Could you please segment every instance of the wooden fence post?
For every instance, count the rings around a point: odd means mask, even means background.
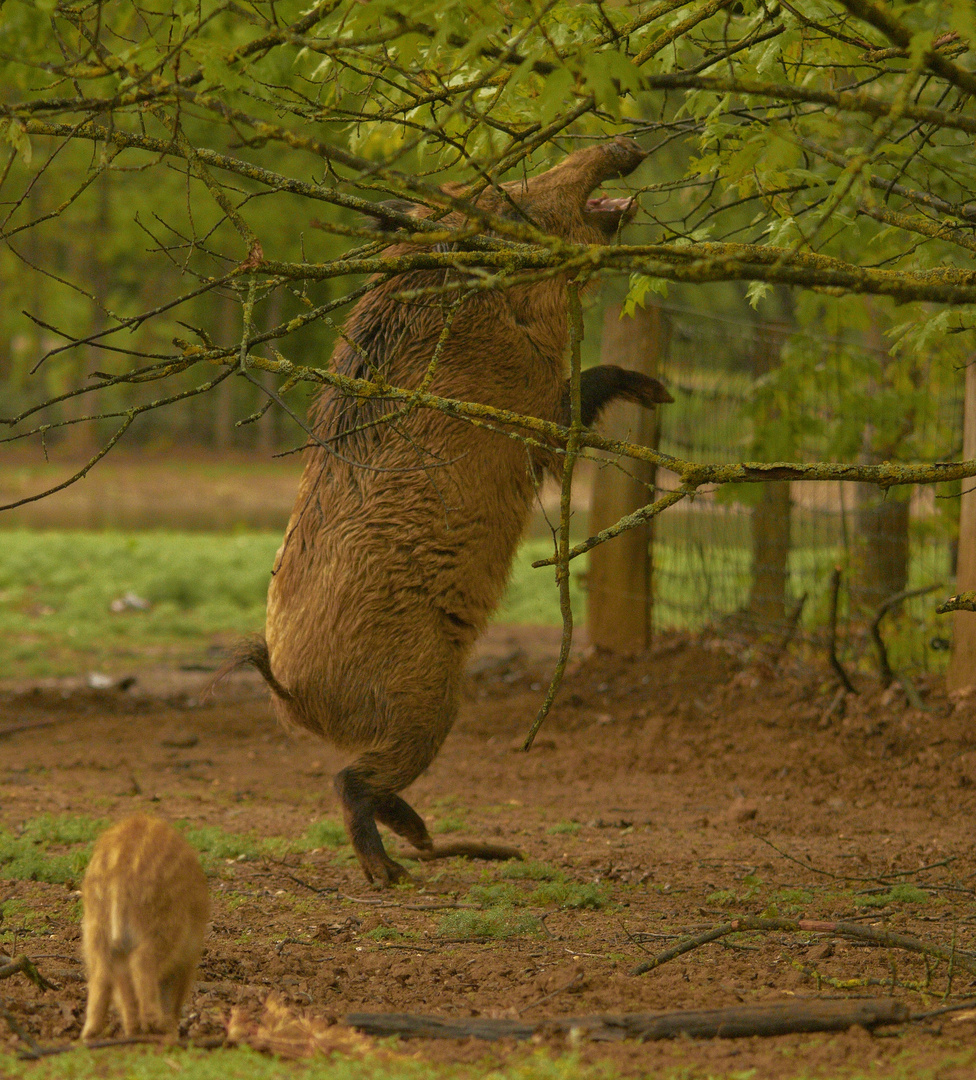
[[[976,613],[962,611],[952,613],[953,625],[953,645],[947,676],[947,690],[961,690],[976,686]],[[974,480],[962,480],[963,492],[960,507],[960,527],[955,591],[976,590],[976,491],[972,491]],[[976,459],[976,359],[972,359],[966,368],[965,385],[963,460]]]
[[[635,652],[650,646],[653,591],[652,547],[654,520],[625,533],[591,551],[588,578],[588,627],[590,643],[617,652]],[[633,317],[622,317],[620,304],[605,308],[600,360],[655,376],[666,351],[670,328],[667,315],[657,304],[637,309]],[[624,460],[621,469],[611,464],[596,470],[588,525],[591,535],[653,500],[655,469],[647,463]],[[658,412],[621,402],[609,408],[600,429],[610,436],[656,447],[658,442]]]

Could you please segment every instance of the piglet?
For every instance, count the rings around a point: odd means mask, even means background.
[[[110,1000],[119,1013],[126,1036],[142,1033],[176,1033],[182,1007],[191,987],[201,952],[209,915],[207,883],[196,852],[177,830],[160,819],[138,813],[109,828],[98,840],[82,884],[83,907],[82,946],[89,986],[86,1016],[81,1038],[89,1041],[105,1028]]]

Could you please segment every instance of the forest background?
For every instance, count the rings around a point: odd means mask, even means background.
[[[319,385],[338,381],[326,363],[349,304],[379,275],[414,266],[445,268],[445,287],[426,301],[455,306],[467,293],[560,274],[587,285],[580,363],[596,360],[603,305],[622,304],[626,319],[658,303],[688,325],[722,317],[746,342],[724,331],[684,355],[675,436],[655,450],[585,432],[559,431],[402,390],[400,408],[441,407],[519,436],[568,439],[567,463],[605,450],[644,485],[646,510],[608,530],[642,527],[665,509],[656,538],[661,597],[671,594],[672,624],[694,628],[745,609],[766,633],[790,622],[803,591],[820,590],[798,617],[810,631],[826,621],[829,568],[840,559],[848,573],[847,616],[862,623],[891,594],[951,581],[958,553],[960,484],[976,467],[932,465],[961,457],[965,373],[972,349],[973,149],[971,13],[967,5],[845,3],[435,4],[332,3],[65,4],[7,2],[0,27],[3,135],[0,365],[8,523],[31,524],[16,505],[79,477],[112,449],[141,464],[237,450],[266,459],[303,445],[306,401]],[[475,211],[460,236],[435,221],[488,186],[542,170],[571,149],[619,135],[638,139],[649,158],[616,192],[635,196],[641,209],[617,245],[584,249],[544,236],[530,220],[496,220]],[[24,662],[48,664],[50,611],[79,624],[131,592],[176,620],[206,603],[197,563],[151,571],[148,585],[109,548],[70,559],[78,539],[50,554],[51,570],[32,580],[10,539],[4,611],[28,636]],[[229,568],[226,602],[209,626],[259,622],[267,542],[250,564]],[[796,494],[805,483],[858,481],[850,499],[819,504],[838,524],[806,557]],[[930,596],[908,610],[906,658],[938,665],[946,632]],[[562,567],[591,548],[579,514],[570,521],[569,468],[556,536]],[[715,397],[736,396],[723,447],[689,445],[689,434],[716,428]],[[696,512],[710,492],[749,515],[717,528]],[[772,605],[755,594],[762,558],[777,559]],[[783,490],[794,538],[771,553],[758,548],[783,525]],[[397,397],[379,378],[342,386],[351,395]],[[420,224],[398,203],[371,218],[376,201],[427,204],[432,219]],[[383,250],[393,240],[410,240],[414,253],[392,261]],[[734,579],[727,598],[717,602],[709,576]],[[107,565],[113,574],[94,591],[77,590]],[[679,563],[690,542],[705,551],[698,565]],[[245,490],[262,471],[247,464],[235,482]],[[909,496],[916,481],[935,482],[934,497]],[[467,184],[467,196],[443,194],[444,182]],[[740,462],[791,462],[775,472]],[[940,552],[926,561],[914,557],[936,540]],[[219,499],[202,498],[222,526]],[[536,572],[530,593],[551,590]],[[37,566],[38,539],[24,542]],[[124,470],[115,486],[139,484]]]

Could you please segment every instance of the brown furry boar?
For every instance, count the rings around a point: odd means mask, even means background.
[[[83,915],[82,946],[89,986],[86,1016],[81,1039],[95,1038],[106,1025],[110,1000],[120,1014],[125,1035],[158,1032],[176,1033],[183,1004],[193,983],[209,916],[208,886],[195,851],[178,831],[158,818],[135,814],[112,827],[99,837],[82,884]]]
[[[326,387],[311,408],[310,423],[320,444],[308,448],[300,489],[270,586],[265,640],[255,639],[235,661],[254,663],[269,682],[278,716],[360,755],[334,778],[350,838],[367,878],[380,886],[407,876],[385,851],[376,826],[381,822],[428,856],[435,848],[422,818],[398,795],[428,767],[455,721],[466,659],[499,601],[544,468],[560,469],[558,455],[433,411],[415,410],[392,420],[390,403],[355,402]],[[556,421],[569,421],[565,369],[568,339],[566,280],[561,277],[470,296],[454,317],[429,384],[430,392]],[[589,198],[602,181],[630,173],[646,156],[633,141],[620,138],[575,152],[540,176],[479,195],[477,205],[576,243],[609,243],[632,212],[631,199]],[[382,282],[353,308],[332,359],[336,372],[358,377],[380,376],[396,387],[414,388],[423,380],[446,322],[442,299],[398,300],[395,294],[444,284],[445,270],[408,273]],[[623,397],[648,405],[673,400],[657,380],[605,365],[582,373],[582,419],[589,425],[611,399]],[[458,226],[464,217],[456,212],[444,220]]]

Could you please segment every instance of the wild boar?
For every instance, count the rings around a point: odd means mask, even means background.
[[[356,402],[327,387],[310,408],[310,428],[318,441],[307,449],[298,497],[274,569],[268,597],[266,637],[245,645],[234,663],[253,663],[269,683],[278,716],[359,755],[334,781],[353,848],[369,881],[381,887],[407,874],[385,851],[376,822],[387,826],[429,857],[435,848],[422,818],[398,795],[429,766],[453,725],[468,653],[499,601],[544,468],[560,468],[558,455],[500,432],[420,408],[393,418],[391,402]],[[469,296],[453,317],[428,384],[432,393],[565,423],[569,417],[566,359],[568,346],[567,280],[559,276]],[[577,151],[543,174],[481,193],[476,205],[496,214],[529,220],[539,229],[572,242],[607,244],[634,211],[631,198],[589,197],[600,182],[630,173],[646,156],[633,141],[621,138]],[[424,379],[445,325],[445,303],[436,295],[411,299],[402,295],[445,283],[445,270],[401,274],[379,283],[352,310],[331,361],[335,371],[353,377],[382,376],[390,385],[415,389]],[[648,406],[673,400],[658,381],[609,365],[582,373],[582,421],[590,425],[608,402],[621,396]],[[465,217],[455,211],[444,222],[460,226]]]
[[[196,852],[177,830],[158,818],[140,814],[125,819],[99,836],[82,884],[82,948],[89,986],[86,1014],[81,1039],[91,1040],[106,1027],[110,1000],[120,1014],[125,1034],[176,1032],[182,1007],[191,987],[201,953],[209,914],[209,898],[206,880]]]

